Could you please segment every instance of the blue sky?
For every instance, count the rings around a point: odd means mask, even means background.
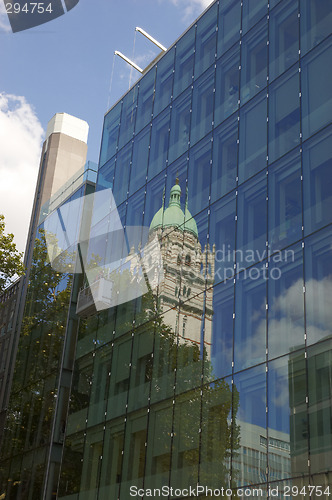
[[[168,48],[209,4],[209,0],[124,0],[115,2],[110,0],[80,0],[79,4],[68,13],[44,25],[14,34],[9,29],[6,16],[0,3],[0,177],[7,180],[0,187],[0,213],[6,214],[7,230],[15,234],[19,248],[23,251],[35,185],[41,144],[47,123],[56,112],[66,112],[89,122],[88,159],[98,161],[103,118],[109,100],[111,105],[129,88],[130,67],[119,58],[115,59],[111,95],[109,90],[114,51],[119,50],[144,68],[160,50],[137,32],[134,52],[135,27],[140,26]],[[15,188],[25,208],[23,217],[13,198]],[[131,84],[141,75],[133,69]]]

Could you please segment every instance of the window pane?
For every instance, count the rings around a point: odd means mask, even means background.
[[[299,32],[298,6],[296,2],[289,0],[283,3],[271,12],[270,17],[269,48],[269,62],[270,60],[269,77],[270,81],[273,80],[298,60],[299,56],[299,40],[298,36]]]
[[[216,2],[208,11],[206,14],[197,21],[196,41],[195,62],[195,68],[194,73],[196,78],[206,70],[214,62],[216,53],[217,19],[217,14],[218,6]]]
[[[328,229],[320,231],[311,237],[306,239],[305,250],[305,289],[307,344],[309,345],[325,338],[331,337],[332,333],[331,303],[332,289],[332,242],[331,231]]]
[[[173,95],[175,98],[179,94],[192,83],[194,66],[194,51],[195,29],[194,25],[181,39],[176,45],[175,66],[175,73],[177,77],[174,82],[174,86]]]
[[[212,171],[211,194],[211,201],[213,202],[236,187],[237,165],[237,155],[238,147],[237,143],[238,133],[238,122],[236,117],[229,120],[213,131],[213,158]]]
[[[239,161],[239,181],[241,182],[261,170],[266,166],[267,146],[267,109],[266,96],[259,96],[246,106],[240,110],[240,138]]]
[[[129,187],[129,178],[131,165],[132,143],[130,142],[127,146],[120,151],[117,156],[116,163],[114,182],[113,195],[115,199],[116,205],[118,206],[127,198],[127,194]]]
[[[100,158],[100,165],[102,165],[116,153],[116,149],[117,145],[119,128],[120,124],[120,119],[121,109],[122,103],[120,102],[105,116],[103,133],[101,149]]]
[[[150,135],[151,127],[147,126],[140,134],[136,136],[133,145],[133,153],[131,171],[130,175],[130,179],[129,194],[132,194],[145,184],[147,170],[149,150]]]
[[[269,168],[268,184],[269,214],[269,251],[272,253],[287,246],[302,237],[302,202],[301,161],[300,154],[296,152],[283,159]]]
[[[122,108],[120,129],[119,136],[119,148],[125,145],[128,141],[132,139],[134,131],[137,108],[138,87],[136,86],[123,98],[123,104]]]
[[[282,251],[279,251],[270,258],[268,273],[268,299],[269,303],[268,316],[268,348],[269,358],[273,358],[304,346],[305,339],[304,324],[303,270],[302,247],[300,243]]]
[[[234,377],[233,391],[233,407],[239,403],[238,413],[234,415],[235,425],[234,431],[238,444],[237,448],[235,447],[232,458],[233,477],[235,476],[236,486],[255,485],[265,481],[266,476],[267,456],[267,451],[258,443],[267,439],[266,428],[266,379],[265,364],[239,374]]]
[[[302,85],[303,127],[303,136],[305,140],[307,138],[325,125],[330,122],[332,111],[332,101],[330,84],[332,77],[332,67],[330,63],[332,56],[332,46],[331,42],[327,42],[316,49],[305,58],[303,59],[303,63],[301,75]]]
[[[241,65],[241,104],[245,103],[264,88],[266,87],[267,81],[267,29],[265,21],[243,38],[242,44]]]
[[[218,57],[225,53],[238,39],[239,41],[240,33],[241,11],[241,3],[237,0],[228,0],[219,5],[219,14],[218,37]]]
[[[149,71],[147,75],[142,78],[139,83],[138,94],[138,106],[139,112],[136,119],[135,130],[136,135],[151,119],[153,99],[154,93],[155,71],[155,67]]]
[[[315,136],[312,140],[304,144],[303,151],[303,165],[304,207],[304,224],[305,236],[316,230],[332,222],[332,146],[331,135],[332,129],[330,128],[324,132]]]
[[[216,75],[215,111],[214,120],[215,127],[216,126],[238,109],[239,91],[239,75],[240,53],[239,46],[228,52],[225,56],[218,60],[217,64]]]
[[[192,117],[190,139],[190,143],[194,144],[211,130],[213,117],[214,89],[214,68],[208,71],[194,83],[192,111]]]
[[[169,127],[170,111],[167,109],[156,118],[153,120],[152,125],[151,139],[150,143],[151,145],[149,161],[148,174],[148,178],[150,179],[163,170],[166,166],[166,160],[169,136]]]
[[[189,210],[193,216],[194,216],[209,204],[210,186],[211,158],[211,149],[212,147],[211,136],[208,136],[190,150],[189,157],[188,186],[188,192]]]
[[[301,0],[300,4],[301,22],[301,50],[302,54],[307,53],[312,48],[316,46],[330,34],[332,22],[332,5],[330,1],[312,0]]]
[[[168,162],[170,163],[187,151],[189,146],[188,144],[189,138],[190,122],[191,112],[190,114],[191,106],[191,102],[192,92],[190,88],[172,103],[170,135],[170,142],[168,158]]]
[[[243,32],[247,31],[255,24],[265,15],[267,14],[267,10],[268,0],[244,0],[243,3],[242,24],[242,28]]]
[[[157,71],[155,91],[155,99],[153,108],[153,112],[154,116],[155,116],[167,106],[169,105],[171,99],[173,82],[173,74],[174,64],[175,50],[173,47],[157,64]]]
[[[165,185],[165,172],[161,173],[148,183],[146,187],[146,194],[144,214],[144,226],[150,226],[151,223],[154,216],[157,212],[162,206],[164,197],[163,193]],[[165,201],[166,204],[166,198]]]
[[[266,186],[266,175],[264,171],[263,173],[253,179],[249,182],[239,187],[238,209],[237,220],[237,251],[237,271],[249,266],[265,258],[267,250],[266,245],[267,206],[266,197],[267,193]]]

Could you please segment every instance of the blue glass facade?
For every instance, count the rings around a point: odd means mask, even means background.
[[[185,498],[188,488],[202,485],[219,491],[219,497],[238,497],[239,488],[259,488],[261,498],[284,498],[287,488],[321,487],[327,500],[332,480],[331,382],[332,366],[332,269],[331,70],[332,3],[319,0],[217,0],[105,116],[96,193],[112,189],[115,206],[109,196],[96,199],[93,212],[89,256],[96,255],[102,266],[112,257],[112,229],[116,212],[123,227],[146,227],[160,242],[164,266],[164,282],[139,297],[80,319],[68,416],[66,420],[64,453],[61,462],[58,497],[64,500],[116,499],[127,500],[131,492],[148,499],[153,488],[168,487],[166,498]],[[210,498],[205,490],[200,498]]]

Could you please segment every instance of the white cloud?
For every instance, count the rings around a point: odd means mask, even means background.
[[[14,233],[16,243],[19,250],[24,251],[29,224],[37,177],[42,140],[44,132],[40,123],[33,109],[24,97],[1,93],[0,99],[0,213],[5,214],[6,232]]]
[[[9,32],[11,32],[11,29],[8,18],[5,8],[4,4],[1,0],[0,5],[0,31]]]
[[[212,2],[212,0],[170,0],[171,3],[177,7],[183,10],[184,14],[184,21],[191,22],[205,10]]]

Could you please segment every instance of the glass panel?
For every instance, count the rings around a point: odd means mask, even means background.
[[[197,22],[196,38],[195,65],[194,74],[196,78],[206,70],[214,62],[216,53],[217,21],[217,16],[218,6],[216,2]]]
[[[154,216],[157,212],[162,206],[164,198],[163,192],[165,187],[165,172],[162,172],[154,179],[147,184],[146,189],[146,196],[144,214],[144,226],[150,226],[151,223]]]
[[[143,188],[131,197],[128,200],[127,212],[126,217],[126,227],[131,226],[136,226],[140,227],[143,223],[143,217],[145,198],[145,189]]]
[[[199,446],[200,436],[199,430],[200,426],[201,403],[200,388],[195,391],[192,391],[176,398],[175,402],[173,440],[172,447],[171,478],[170,483],[173,488],[187,488],[198,483]]]
[[[332,154],[331,127],[322,133],[317,135],[310,141],[304,144],[303,149],[303,176],[304,198],[304,230],[306,235],[330,223],[332,211],[332,173],[331,164]]]
[[[177,177],[179,180],[179,185],[182,191],[182,197],[185,192],[185,188],[187,184],[187,179],[188,161],[187,154],[185,154],[177,160],[167,167],[166,189],[165,202],[169,200],[170,192],[171,188],[175,185]]]
[[[208,136],[193,148],[190,150],[189,157],[188,184],[188,207],[192,215],[194,216],[209,204],[210,186],[211,158],[211,149],[212,147],[211,136]]]
[[[330,85],[332,77],[332,68],[330,64],[332,57],[332,45],[330,40],[320,46],[303,59],[301,76],[302,86],[303,134],[304,139],[308,138],[312,134],[325,125],[330,122],[332,111],[332,99]]]
[[[112,364],[111,373],[109,394],[107,406],[107,420],[114,418],[125,413],[126,412],[127,396],[128,396],[127,392],[129,387],[130,367],[132,343],[131,336],[126,340],[116,342],[112,350]]]
[[[268,346],[269,358],[276,357],[304,346],[305,337],[304,326],[303,268],[302,247],[300,243],[283,251],[279,251],[270,258],[268,273],[268,300],[269,304],[268,315]]]
[[[238,272],[244,267],[251,266],[254,262],[258,262],[267,257],[266,238],[267,221],[266,182],[266,174],[263,172],[247,183],[239,187],[237,235],[237,248],[236,259]]]
[[[121,418],[121,421],[113,421],[106,424],[104,439],[103,454],[103,459],[101,462],[101,470],[100,477],[99,496],[103,497],[118,498],[119,485],[121,478],[124,444],[124,430],[125,424]]]
[[[150,134],[151,128],[152,127],[148,126],[138,135],[135,138],[133,145],[132,165],[131,168],[129,190],[129,194],[132,194],[145,184],[147,170],[149,150]]]
[[[193,26],[179,41],[176,45],[175,66],[175,72],[176,78],[174,81],[173,97],[177,96],[186,88],[191,84],[193,79],[194,61],[195,26]]]
[[[154,324],[151,322],[145,324],[143,328],[135,330],[132,360],[132,368],[131,372],[129,396],[128,407],[128,411],[132,411],[144,406],[148,406],[148,401],[150,390],[150,385],[152,377],[153,348],[154,332]]]
[[[215,69],[211,68],[200,78],[194,83],[192,111],[192,117],[190,139],[190,143],[193,144],[206,135],[211,130],[213,118],[214,90],[214,75]]]
[[[122,202],[126,200],[129,187],[129,180],[131,164],[132,146],[132,142],[123,148],[117,156],[114,180],[113,195],[117,206],[119,206]]]
[[[267,12],[268,0],[243,0],[242,24],[242,30],[244,33],[247,31],[263,17]]]
[[[232,386],[230,378],[225,380],[219,380],[213,384],[207,385],[203,391],[201,437],[200,474],[200,483],[210,488],[225,488],[229,486],[230,476],[230,458],[232,450],[232,430],[234,435],[234,427],[231,422],[232,410]]]
[[[235,435],[233,439],[235,451],[232,457],[232,473],[236,486],[255,485],[266,481],[267,451],[260,444],[261,440],[267,439],[266,424],[266,369],[265,364],[234,376],[233,395],[233,406],[238,409],[238,414],[234,413],[235,427],[234,431]]]
[[[305,240],[305,287],[306,292],[305,296],[306,306],[306,320],[307,342],[309,345],[325,338],[331,337],[332,333],[331,301],[332,291],[332,242],[331,229],[318,231],[320,232]]]
[[[102,166],[107,160],[113,156],[116,152],[120,122],[120,117],[122,102],[120,102],[105,116],[103,132],[101,149],[100,158],[100,166]]]
[[[295,147],[300,141],[300,110],[299,87],[299,81],[298,68],[290,71],[280,78],[270,86],[269,95],[269,161],[272,162],[276,159]]]
[[[102,461],[103,437],[103,427],[101,425],[87,431],[84,447],[82,473],[82,478],[80,488],[80,497],[85,500],[88,500],[96,495],[98,486],[100,470]]]
[[[304,351],[298,351],[269,363],[268,372],[268,440],[261,440],[262,448],[268,449],[269,467],[269,479],[273,481],[294,476],[308,475],[308,435],[306,411],[306,368]]]
[[[265,361],[266,355],[266,287],[266,283],[260,267],[253,267],[248,270],[243,271],[236,279],[235,290],[235,322],[234,345],[234,366],[235,372]],[[261,275],[257,274],[259,270]]]
[[[238,145],[237,146],[238,130],[238,124],[237,117],[233,117],[213,131],[213,156],[211,190],[211,202],[213,202],[236,187],[237,167]]]
[[[239,178],[240,182],[250,177],[262,169],[266,166],[267,147],[267,109],[266,96],[259,96],[246,106],[240,110],[240,138],[239,161]]]
[[[214,122],[215,126],[220,123],[238,109],[239,91],[239,74],[240,54],[239,45],[229,52],[217,62],[216,77],[215,111],[214,118]]]
[[[173,75],[175,51],[175,48],[172,48],[157,64],[157,72],[155,88],[155,98],[154,102],[153,111],[154,117],[167,106],[168,106],[171,100],[172,91],[173,83]]]
[[[89,404],[88,421],[88,426],[92,426],[104,421],[109,384],[109,374],[111,367],[111,348],[109,344],[108,346],[103,346],[94,353],[94,359],[93,374]]]
[[[155,119],[153,120],[152,125],[151,139],[150,143],[151,145],[149,162],[148,173],[148,178],[150,179],[163,170],[166,166],[166,161],[169,138],[169,132],[170,110],[168,109],[162,113]]]
[[[211,365],[211,380],[227,375],[231,374],[232,370],[233,352],[233,323],[234,301],[234,283],[230,281],[227,283],[220,284],[214,287],[213,292],[213,307],[212,330]],[[206,367],[204,367],[205,374],[207,372]]]
[[[298,60],[299,56],[299,31],[298,6],[296,2],[289,0],[283,3],[271,12],[270,17],[269,48],[269,80],[272,81]]]
[[[218,49],[217,51],[218,57],[225,53],[240,37],[241,9],[241,3],[237,0],[225,0],[219,7],[218,39]]]
[[[170,141],[168,157],[169,164],[188,150],[191,112],[190,114],[191,106],[191,101],[192,93],[191,89],[189,89],[172,103]]]
[[[210,207],[210,217],[209,238],[210,246],[215,245],[215,262],[214,277],[215,283],[227,280],[234,275],[234,267],[235,261],[234,257],[235,243],[235,233],[236,199],[234,195],[231,195],[223,198]]]
[[[84,442],[84,437],[83,432],[81,433],[67,436],[61,466],[61,470],[58,494],[59,494],[59,498],[73,495],[72,498],[76,500],[78,493],[76,493],[80,490],[82,471],[82,466]]]
[[[93,361],[92,352],[83,357],[76,360],[74,369],[70,400],[69,416],[66,431],[66,435],[73,434],[82,430],[86,425],[87,412],[90,399],[90,392],[92,380],[93,368]]]
[[[302,237],[302,203],[301,160],[300,155],[297,151],[283,159],[269,168],[268,185],[269,241],[269,252],[272,253],[287,246]]]
[[[267,81],[267,27],[265,22],[263,22],[245,37],[244,37],[242,41],[241,66],[241,104],[245,103],[264,88],[266,87]],[[255,4],[259,2],[254,1]]]
[[[123,100],[119,137],[118,143],[120,148],[130,140],[132,139],[134,131],[137,108],[138,87],[136,86],[127,94],[126,94]]]
[[[312,473],[325,472],[330,469],[330,456],[332,444],[332,431],[331,426],[332,412],[331,408],[332,380],[332,344],[330,340],[319,344],[308,349],[308,374],[309,396],[309,418],[310,440],[310,463]]]
[[[151,121],[153,99],[154,95],[154,90],[155,76],[156,68],[154,67],[141,79],[139,83],[138,96],[138,103],[137,101],[139,112],[137,115],[135,127],[135,134],[137,134],[147,123]]]
[[[332,22],[332,7],[331,2],[318,0],[301,0],[300,4],[301,22],[301,53],[304,54],[317,45],[330,34]]]

